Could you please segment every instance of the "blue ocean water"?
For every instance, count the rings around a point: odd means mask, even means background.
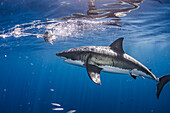
[[[108,46],[115,40],[120,37],[124,37],[123,47],[126,53],[132,56],[149,68],[151,68],[153,73],[158,77],[165,75],[170,74],[170,0],[82,0],[32,0],[1,0],[0,3],[0,113],[82,113],[168,113],[170,110],[170,85],[169,83],[164,87],[159,99],[156,98],[156,82],[152,80],[139,78],[135,80],[129,75],[124,75],[111,73],[101,72],[101,77],[102,85],[96,85],[89,79],[86,68],[75,66],[64,62],[63,59],[57,57],[56,53],[70,48],[82,46]],[[43,35],[46,31],[51,31],[53,40],[49,43],[43,39]]]

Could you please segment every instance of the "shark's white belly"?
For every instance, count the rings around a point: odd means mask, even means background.
[[[103,69],[102,70],[102,71],[114,73],[127,74],[131,73],[130,72],[130,70],[126,69],[119,68],[117,67],[109,66],[105,65],[107,66],[98,66]]]

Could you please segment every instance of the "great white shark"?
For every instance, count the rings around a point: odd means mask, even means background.
[[[88,46],[73,48],[57,53],[55,54],[59,57],[67,58],[64,61],[68,63],[69,63],[81,66],[85,66],[87,70],[87,72],[91,80],[95,83],[101,85],[100,74],[101,71],[109,72],[113,73],[128,74],[134,78],[135,79],[137,78],[135,77],[147,78],[155,80],[157,83],[157,98],[159,98],[160,93],[164,85],[170,81],[170,75],[166,75],[159,78],[154,75],[151,71],[150,69],[149,69],[141,63],[129,55],[124,52],[123,47],[123,39],[125,38],[120,38],[116,40],[110,45],[108,46]]]

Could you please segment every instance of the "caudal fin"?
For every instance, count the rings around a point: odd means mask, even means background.
[[[170,75],[166,75],[161,77],[160,76],[159,81],[157,85],[157,97],[159,100],[159,96],[161,92],[163,87],[164,87],[164,85],[170,81]]]

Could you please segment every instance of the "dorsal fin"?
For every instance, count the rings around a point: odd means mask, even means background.
[[[124,54],[123,45],[123,39],[125,38],[122,37],[116,40],[109,46],[112,50],[117,51],[123,52]]]

